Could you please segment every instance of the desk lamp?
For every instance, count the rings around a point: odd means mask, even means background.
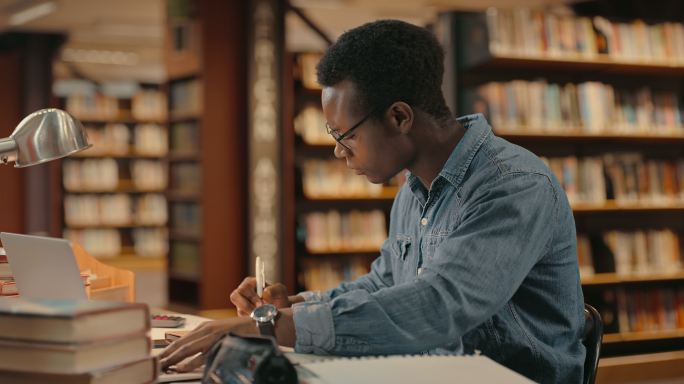
[[[23,119],[8,138],[0,138],[0,164],[7,164],[15,161],[15,167],[20,168],[34,165],[61,158],[90,147],[85,130],[80,122],[66,112],[58,109],[49,108],[37,111],[32,113]]]

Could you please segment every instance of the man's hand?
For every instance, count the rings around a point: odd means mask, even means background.
[[[239,334],[258,334],[253,321],[245,318],[231,318],[220,320],[204,322],[191,332],[172,343],[160,354],[160,363],[162,370],[175,365],[174,370],[178,372],[189,372],[199,367],[206,362],[206,354],[216,342],[229,332],[235,332]],[[186,360],[188,357],[196,355],[194,358]]]
[[[269,303],[274,305],[278,308],[289,308],[294,302],[304,301],[296,299],[299,296],[288,297],[287,289],[284,285],[279,283],[273,284],[267,284],[263,292],[262,298],[259,298],[256,292],[256,277],[246,277],[243,281],[230,295],[230,300],[236,307],[239,316],[248,316],[256,307],[265,303]]]

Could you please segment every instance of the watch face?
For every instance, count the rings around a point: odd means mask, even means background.
[[[271,304],[264,304],[254,309],[250,317],[256,321],[261,322],[266,322],[270,321],[275,318],[278,312],[276,307]]]

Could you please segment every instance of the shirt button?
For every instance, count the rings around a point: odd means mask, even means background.
[[[428,219],[426,218],[422,218],[420,222],[422,226],[426,226],[428,222]]]

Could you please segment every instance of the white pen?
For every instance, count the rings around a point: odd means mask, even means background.
[[[258,255],[256,258],[255,274],[256,276],[256,288],[258,297],[261,298],[263,293],[264,285],[264,265],[260,257]]]

